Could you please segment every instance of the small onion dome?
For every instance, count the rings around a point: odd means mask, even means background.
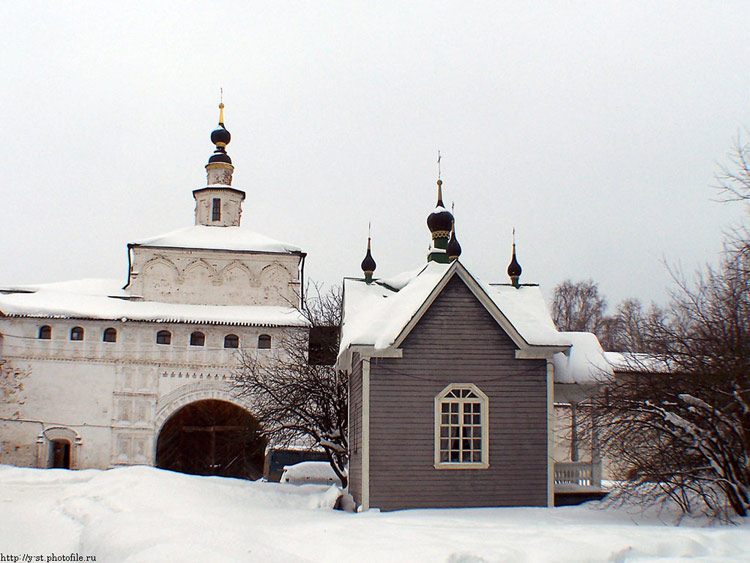
[[[442,180],[437,180],[438,190],[438,199],[435,210],[427,217],[427,224],[432,236],[433,240],[437,238],[449,238],[454,216],[444,207],[442,200]]]
[[[455,232],[455,225],[451,230],[451,235],[446,247],[446,252],[450,260],[453,261],[457,259],[461,254],[462,250],[460,245],[456,237]]]
[[[361,269],[365,275],[365,279],[367,283],[371,282],[374,271],[376,268],[376,263],[373,258],[371,252],[371,240],[368,236],[368,241],[366,255],[361,264]]]
[[[225,129],[223,112],[224,106],[223,102],[219,104],[220,111],[219,124],[219,128],[215,129],[211,134],[211,140],[217,147],[224,147],[230,143],[231,139],[231,135],[228,130]]]
[[[515,243],[513,244],[512,259],[507,270],[508,276],[510,277],[512,284],[516,287],[520,286],[518,281],[522,273],[522,269],[516,257],[516,252]]]
[[[211,142],[218,147],[224,147],[230,143],[231,139],[231,135],[229,131],[225,128],[223,123],[219,123],[220,127],[211,132]]]
[[[223,114],[224,104],[220,102],[219,106],[220,110],[219,127],[212,131],[210,138],[212,143],[216,146],[214,153],[209,159],[208,163],[222,163],[231,164],[232,162],[230,157],[226,153],[225,147],[231,142],[231,134],[225,127]]]

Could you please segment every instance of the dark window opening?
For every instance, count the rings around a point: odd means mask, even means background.
[[[51,468],[55,468],[70,469],[70,455],[71,445],[69,441],[65,440],[53,440],[50,445],[50,462],[49,464]]]
[[[117,340],[117,333],[116,329],[112,328],[107,328],[103,333],[103,342],[116,342]]]
[[[167,345],[171,344],[171,332],[164,330],[157,332],[156,339],[157,344]]]
[[[339,337],[339,327],[335,326],[317,326],[311,328],[309,334],[308,357],[308,363],[311,365],[335,365],[338,351]]]
[[[70,340],[75,341],[80,341],[84,340],[84,329],[81,327],[75,327],[71,329],[70,338]]]
[[[214,198],[212,208],[212,221],[221,221],[221,202],[220,198]]]
[[[224,348],[239,348],[239,337],[233,334],[225,335],[224,344]]]
[[[196,331],[191,334],[190,339],[190,346],[205,346],[205,336],[203,332]]]
[[[41,339],[50,340],[52,331],[51,327],[47,325],[45,325],[39,328],[38,336],[38,339]]]
[[[271,336],[266,334],[263,334],[258,337],[258,349],[271,349]]]

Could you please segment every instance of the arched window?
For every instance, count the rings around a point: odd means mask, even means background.
[[[52,330],[50,326],[48,325],[44,325],[39,328],[38,337],[38,339],[42,339],[49,340],[51,339]]]
[[[84,340],[84,329],[81,327],[75,327],[71,329],[70,336],[70,340],[75,341],[80,341]]]
[[[271,342],[272,344],[271,336],[266,334],[261,334],[258,338],[258,349],[271,349]]]
[[[117,340],[117,333],[116,329],[110,327],[110,328],[105,329],[103,333],[103,342],[116,342]]]
[[[196,331],[191,334],[190,339],[190,346],[205,346],[205,334],[199,331]]]
[[[435,443],[434,466],[439,469],[480,469],[489,467],[488,436],[488,397],[473,384],[451,384],[435,397]]]
[[[224,348],[239,348],[239,337],[233,334],[225,335],[224,342]]]
[[[171,345],[171,333],[166,330],[162,330],[157,332],[156,339],[156,344],[167,345]]]

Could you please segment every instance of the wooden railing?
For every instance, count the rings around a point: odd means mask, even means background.
[[[601,489],[601,476],[602,472],[601,461],[591,461],[587,462],[555,462],[554,481],[556,485],[575,485],[588,488]]]

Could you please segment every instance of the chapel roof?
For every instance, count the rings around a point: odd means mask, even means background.
[[[368,285],[363,279],[344,279],[344,307],[341,338],[340,355],[353,346],[364,346],[382,350],[393,347],[413,320],[452,276],[458,275],[472,283],[472,291],[487,296],[489,307],[495,307],[500,317],[506,319],[510,328],[530,347],[551,347],[556,368],[555,382],[560,383],[597,383],[611,376],[612,371],[604,356],[596,336],[589,333],[560,332],[555,327],[540,288],[534,285],[487,284],[473,277],[458,260],[448,264],[429,262],[418,270],[403,273],[393,278],[376,280]]]

